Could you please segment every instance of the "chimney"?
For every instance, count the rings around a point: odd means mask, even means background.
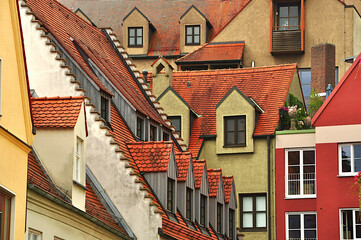
[[[334,89],[335,85],[335,45],[327,43],[322,44],[316,45],[311,48],[311,90],[315,89],[317,93],[325,93],[329,83]]]

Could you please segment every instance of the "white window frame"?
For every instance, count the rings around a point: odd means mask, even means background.
[[[354,176],[358,174],[358,172],[355,172],[354,169],[355,165],[354,160],[354,145],[361,145],[361,142],[356,142],[352,143],[346,143],[338,144],[338,160],[339,172],[339,176]],[[351,172],[342,172],[342,150],[341,150],[343,146],[351,146]]]
[[[298,148],[286,149],[285,152],[285,193],[286,199],[291,198],[316,198],[317,194],[316,167],[317,167],[316,160],[316,149],[313,147],[309,148]],[[311,150],[315,151],[315,193],[313,194],[303,194],[303,152],[305,151],[309,151]],[[289,195],[288,190],[288,181],[289,183],[288,174],[288,152],[292,152],[293,151],[299,151],[300,153],[300,194],[298,195]]]
[[[308,211],[310,212],[286,212],[285,216],[285,220],[286,228],[285,227],[286,235],[286,240],[290,239],[289,238],[289,220],[288,216],[291,215],[299,215],[301,216],[300,220],[301,228],[301,239],[299,240],[304,240],[304,230],[305,232],[304,225],[304,215],[307,214],[315,214],[316,216],[316,238],[317,236],[317,212],[313,211]]]
[[[42,232],[29,228],[28,231],[28,240],[42,240]],[[35,237],[37,238],[34,238]]]
[[[361,239],[361,238],[356,238],[356,220],[355,215],[355,211],[359,211],[361,209],[357,208],[343,208],[339,209],[339,217],[340,239],[343,240],[348,240],[343,238],[342,219],[342,211],[352,210],[353,227],[353,232],[354,238],[352,239],[356,240]]]
[[[82,167],[82,159],[84,154],[83,153],[83,141],[78,136],[76,141],[75,158],[74,175],[74,180],[79,183],[82,183],[81,179]]]

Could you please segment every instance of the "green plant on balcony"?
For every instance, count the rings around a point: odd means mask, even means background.
[[[311,92],[310,98],[309,101],[309,111],[311,116],[314,116],[318,110],[322,105],[324,101],[319,95],[314,88]]]

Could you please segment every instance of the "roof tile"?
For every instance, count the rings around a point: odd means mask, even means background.
[[[209,196],[212,197],[217,197],[219,184],[220,179],[221,175],[221,170],[219,169],[207,169],[207,173],[209,182]]]

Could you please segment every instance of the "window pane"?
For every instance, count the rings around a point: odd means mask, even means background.
[[[243,130],[244,132],[246,128],[245,123],[245,118],[238,118],[237,121],[238,130]]]
[[[237,144],[245,144],[245,132],[238,132],[237,139]]]
[[[361,171],[361,158],[356,159],[355,157],[354,162],[354,169],[355,167],[354,171],[357,172]]]
[[[243,227],[246,228],[252,228],[253,226],[253,214],[251,213],[243,213]]]
[[[356,225],[356,238],[361,238],[361,225]]]
[[[309,151],[303,151],[303,163],[306,164],[314,164],[315,162],[315,151],[313,150]]]
[[[243,211],[253,211],[253,198],[251,197],[243,197]]]
[[[194,36],[194,41],[195,45],[196,43],[200,43],[200,37],[198,36]]]
[[[142,45],[142,37],[137,37],[137,45]]]
[[[187,35],[192,35],[192,27],[187,27],[186,30],[187,31]]]
[[[224,120],[226,121],[226,131],[234,131],[235,129],[235,119],[231,118],[232,119],[228,119]]]
[[[289,16],[292,17],[293,17],[297,16],[298,18],[298,6],[290,6],[289,9]]]
[[[305,214],[304,217],[304,225],[305,229],[310,228],[316,228],[316,215],[314,214]]]
[[[288,6],[283,6],[285,7],[280,7],[279,16],[282,17],[288,17]]]
[[[289,234],[290,239],[299,240],[301,239],[301,231],[299,230],[291,230],[290,229]]]
[[[187,43],[192,43],[192,36],[187,36]]]
[[[195,26],[197,27],[194,27],[194,33],[195,35],[199,35],[200,31],[200,27],[199,26]]]
[[[233,132],[229,132],[227,133],[226,134],[226,145],[230,145],[235,143],[235,136]]]
[[[142,28],[138,28],[137,31],[137,36],[142,36]]]
[[[135,38],[129,38],[129,45],[135,45]]]
[[[256,197],[256,211],[266,211],[266,197],[264,196],[259,196],[261,197]]]
[[[256,213],[256,227],[266,227],[266,213]]]
[[[352,239],[353,237],[353,226],[352,215],[352,211],[350,210],[345,210],[347,211],[342,211],[342,223],[343,235],[343,239]]]
[[[291,30],[296,30],[300,27],[297,26],[299,25],[298,18],[289,18],[289,26],[295,26],[293,27],[288,28]]]
[[[317,237],[317,231],[315,230],[306,230],[304,231],[305,237],[305,239],[316,239]]]
[[[134,37],[135,35],[135,29],[130,29],[129,31],[129,35]]]
[[[299,229],[301,228],[300,219],[300,215],[289,215],[289,229]]]
[[[280,20],[280,24],[278,25],[283,26],[288,26],[288,18],[281,18]],[[286,28],[279,28],[282,30],[288,29]]]
[[[351,160],[342,160],[342,172],[351,172]]]
[[[299,165],[300,163],[299,158],[300,160],[300,152],[298,151],[289,151],[288,154],[288,165]]]
[[[304,178],[305,176],[312,177],[314,172],[315,172],[315,167],[314,165],[312,166],[304,166],[303,168],[304,174]],[[312,175],[307,175],[307,174],[311,174]]]
[[[351,158],[351,146],[349,145],[347,146],[342,146],[341,149],[342,153],[342,157],[343,159],[346,158]]]

